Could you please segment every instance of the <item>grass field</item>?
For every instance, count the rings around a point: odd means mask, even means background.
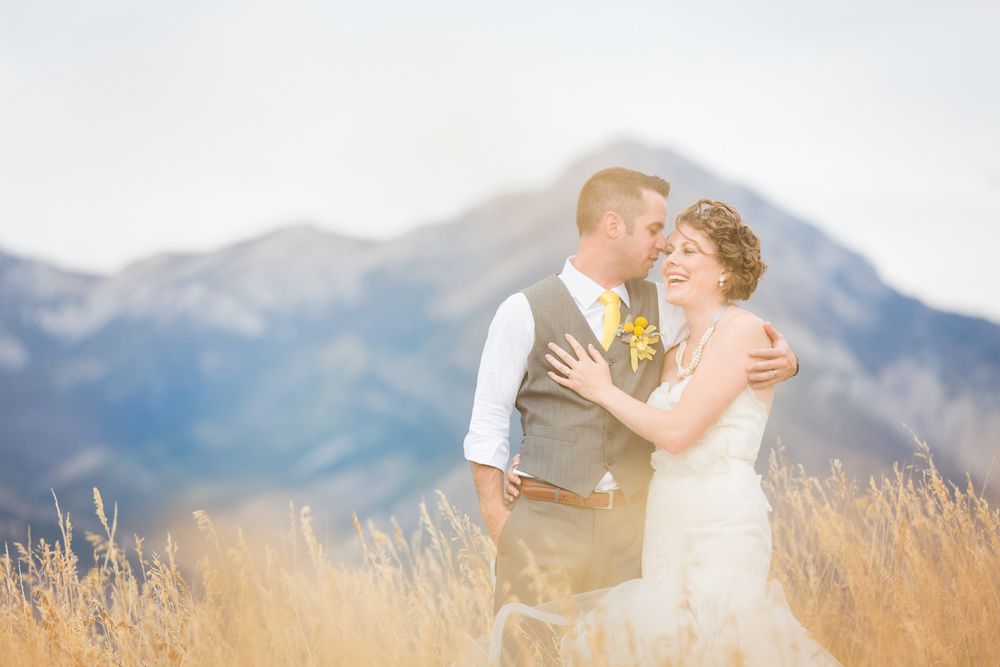
[[[442,496],[434,513],[421,507],[421,530],[409,539],[395,526],[385,532],[356,524],[361,561],[352,565],[333,562],[313,531],[308,508],[290,513],[287,538],[261,550],[251,549],[240,533],[220,537],[206,514],[194,513],[205,540],[184,548],[202,553],[196,573],[183,573],[177,562],[178,547],[168,535],[165,545],[153,549],[137,536],[123,542],[96,489],[95,506],[105,534],[88,536],[82,548],[69,520],[57,507],[63,540],[9,545],[0,559],[0,645],[6,665],[448,665],[473,638],[489,631],[493,598],[488,570],[495,549],[472,519],[457,514]],[[847,480],[834,462],[829,477],[818,481],[773,453],[763,482],[773,508],[774,551],[771,576],[780,582],[797,617],[845,666],[1000,665],[1000,515],[968,485],[958,489],[944,482],[923,445],[909,465],[900,464],[883,479],[860,485]],[[93,552],[93,567],[80,567],[77,552]]]

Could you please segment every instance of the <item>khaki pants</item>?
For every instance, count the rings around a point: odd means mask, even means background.
[[[607,510],[577,507],[520,496],[499,537],[496,573],[495,613],[507,602],[518,601],[532,606],[576,594],[610,587],[641,576],[641,557],[645,502],[632,503]]]

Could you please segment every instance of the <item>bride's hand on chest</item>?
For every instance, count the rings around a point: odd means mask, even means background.
[[[614,388],[608,364],[597,348],[590,344],[586,350],[571,334],[566,334],[565,338],[571,349],[571,353],[553,342],[548,345],[551,353],[544,356],[553,368],[548,374],[555,382],[574,391],[584,398],[600,404],[606,393]]]

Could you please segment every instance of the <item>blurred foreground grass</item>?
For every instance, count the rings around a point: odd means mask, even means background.
[[[255,554],[239,531],[228,541],[219,536],[206,514],[194,513],[206,542],[184,547],[203,550],[195,576],[184,577],[176,559],[178,547],[168,535],[166,546],[154,551],[136,536],[126,552],[95,488],[95,505],[105,534],[86,535],[96,563],[82,575],[69,518],[56,509],[63,535],[60,542],[9,545],[0,559],[0,645],[6,665],[448,665],[472,639],[488,631],[492,617],[492,594],[489,571],[495,548],[478,526],[440,497],[434,517],[422,505],[420,531],[408,540],[395,525],[388,534],[356,523],[360,564],[334,563],[312,530],[308,508],[291,513],[288,538]],[[763,482],[773,509],[774,552],[771,576],[781,582],[793,611],[818,641],[848,666],[985,665],[1000,662],[1000,515],[971,489],[948,486],[922,444],[911,466],[896,465],[892,474],[861,488],[844,477],[836,461],[827,480],[814,479],[773,452]]]

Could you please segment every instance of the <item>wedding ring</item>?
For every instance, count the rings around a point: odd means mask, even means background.
[[[775,380],[778,376],[778,373],[776,369],[772,369],[773,374],[773,378],[775,378]]]

